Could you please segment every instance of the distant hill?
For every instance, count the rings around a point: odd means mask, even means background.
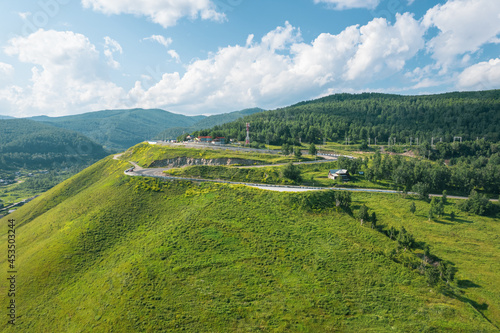
[[[409,142],[412,137],[414,144],[419,137],[420,142],[430,142],[433,137],[449,142],[455,137],[460,137],[464,140],[474,140],[478,137],[496,142],[500,141],[500,90],[474,92],[458,92],[435,95],[417,96],[405,96],[374,93],[352,94],[338,94],[315,100],[303,102],[284,108],[251,115],[227,124],[216,126],[212,129],[222,136],[244,140],[245,136],[245,122],[251,122],[251,140],[263,143],[268,141],[272,144],[307,142],[321,143],[324,139],[343,142],[347,136],[351,143],[371,139],[372,144],[376,138],[379,143],[387,143],[390,138],[396,138],[398,143]]]
[[[176,127],[188,127],[205,118],[205,116],[197,116],[191,117],[173,113],[158,109],[132,109],[130,110],[108,110],[93,112],[70,116],[56,117],[41,116],[29,118],[36,121],[49,123],[55,126],[79,132],[104,146],[105,148],[117,151],[126,149],[142,141],[153,138],[160,132],[167,128]]]
[[[215,126],[234,121],[245,116],[250,115],[264,111],[263,109],[257,108],[252,108],[239,111],[209,116],[200,120],[191,126],[189,127],[178,127],[170,128],[160,133],[155,137],[158,139],[175,139],[179,136],[185,133],[191,133],[195,131],[203,129],[207,129]]]
[[[9,119],[15,119],[15,117],[8,116],[0,115],[0,120]]]
[[[29,169],[44,168],[55,168],[63,166],[87,165],[108,155],[102,146],[92,141],[88,138],[78,133],[46,124],[27,119],[9,119],[7,120],[0,120],[0,170],[7,170],[17,169],[21,167],[25,167]]]

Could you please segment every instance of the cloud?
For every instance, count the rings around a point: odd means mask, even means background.
[[[356,8],[360,8],[375,9],[381,1],[379,0],[314,0],[314,4],[323,3],[327,4],[336,10],[342,10]]]
[[[385,74],[392,73],[399,71],[403,68],[407,60],[411,59],[425,44],[423,36],[424,30],[411,14],[406,13],[402,15],[396,13],[396,23],[392,26],[383,18],[377,18],[360,28],[360,43],[358,48],[354,57],[347,62],[348,69],[346,75],[347,80],[354,80],[364,76],[385,73]]]
[[[14,67],[10,64],[0,62],[0,91],[2,86],[3,87],[9,84],[13,78],[14,74]]]
[[[428,50],[432,55],[445,69],[454,62],[456,57],[463,54],[477,52],[481,46],[490,43],[499,43],[498,34],[500,34],[500,7],[497,1],[485,0],[450,0],[442,5],[438,5],[428,10],[422,20],[423,25],[427,28],[436,27],[439,31],[438,35],[430,40],[427,44]]]
[[[115,61],[113,55],[116,51],[117,52],[121,54],[123,53],[123,50],[121,46],[117,41],[110,38],[110,37],[106,36],[105,38],[104,36],[105,43],[104,50],[104,54],[107,59],[107,62],[109,66],[115,69],[119,69],[120,65],[116,60]]]
[[[41,112],[47,112],[60,115],[70,113],[76,113],[93,109],[110,108],[119,105],[125,95],[122,89],[102,78],[102,69],[99,62],[99,53],[91,42],[83,35],[68,31],[63,32],[41,29],[26,37],[17,37],[10,39],[4,51],[9,55],[18,57],[19,61],[33,64],[32,71],[31,85],[25,87],[11,86],[0,91],[0,98],[9,102],[13,109],[19,110],[17,115],[35,115]],[[110,40],[110,45],[115,44]]]
[[[288,23],[269,32],[258,41],[251,34],[246,40],[244,46],[236,45],[222,48],[205,59],[197,60],[188,65],[183,75],[177,72],[164,74],[161,80],[151,88],[145,90],[139,81],[129,93],[129,98],[137,105],[143,107],[169,107],[185,113],[215,112],[241,105],[260,105],[271,108],[292,103],[299,99],[308,98],[336,88],[348,89],[366,85],[376,74],[384,77],[402,70],[407,60],[424,47],[423,36],[424,30],[410,14],[397,15],[395,24],[391,25],[384,19],[376,19],[364,26],[350,26],[337,35],[324,33],[320,35],[311,43],[302,42],[300,31]]]
[[[18,14],[21,19],[25,20],[30,16],[31,16],[32,13],[30,12],[19,12]]]
[[[14,72],[14,67],[11,65],[6,63],[0,62],[0,75],[3,76],[11,76]]]
[[[176,62],[180,62],[180,57],[178,53],[174,50],[168,50],[167,52],[172,58],[176,60]]]
[[[458,80],[457,87],[460,89],[475,90],[479,90],[498,89],[500,86],[500,58],[495,58],[497,59],[492,59],[487,62],[481,62],[467,68],[459,75]]]
[[[210,0],[158,0],[154,1],[150,0],[128,0],[124,1],[110,0],[82,0],[83,6],[106,14],[132,14],[140,16],[145,16],[151,19],[152,21],[161,25],[165,28],[176,25],[177,21],[184,17],[188,17],[192,19],[200,18],[205,20],[222,21],[225,19],[225,14],[217,12],[215,4]]]
[[[157,42],[162,45],[168,48],[172,43],[173,42],[171,38],[165,38],[164,36],[158,35],[152,35],[152,36],[142,39],[145,40],[149,40]]]

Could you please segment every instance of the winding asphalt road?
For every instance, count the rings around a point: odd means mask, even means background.
[[[168,180],[184,180],[198,182],[206,182],[221,183],[237,185],[243,185],[266,190],[284,192],[300,192],[313,191],[338,190],[356,192],[380,193],[393,194],[400,194],[403,192],[392,190],[359,188],[318,187],[299,186],[285,185],[277,185],[237,182],[222,180],[214,180],[194,178],[168,176],[163,172],[171,168],[144,168],[140,166],[135,162],[129,161],[134,167],[133,171],[125,171],[125,175],[134,176],[158,178]],[[335,159],[333,158],[327,160],[295,163],[298,164],[324,163]],[[446,196],[451,199],[460,199],[465,200],[469,197],[453,196]],[[274,164],[270,165],[251,166],[254,167],[278,166],[281,164]],[[442,195],[436,194],[431,194],[430,197],[442,197]],[[123,154],[119,154],[112,157],[117,160]],[[491,199],[492,202],[499,202],[495,199]],[[408,192],[408,194],[417,194],[413,192]]]
[[[243,185],[266,190],[285,192],[299,192],[310,191],[333,190],[342,190],[360,192],[385,193],[391,193],[396,194],[401,192],[390,190],[368,189],[346,188],[324,187],[311,187],[303,186],[281,185],[259,184],[255,183],[235,182],[223,180],[214,180],[194,178],[180,177],[168,176],[163,172],[171,168],[144,168],[140,166],[135,162],[129,161],[134,167],[133,171],[125,170],[125,174],[130,176],[147,177],[158,178],[168,180],[184,180],[198,182],[206,182],[221,183],[237,185]],[[332,160],[327,160],[312,162],[301,162],[296,164],[324,163]],[[117,160],[123,154],[119,154],[112,157]],[[262,165],[258,167],[271,166],[279,166],[276,164],[271,165]]]

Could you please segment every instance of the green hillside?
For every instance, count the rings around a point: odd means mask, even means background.
[[[353,194],[351,210],[336,210],[328,192],[317,194],[295,194],[271,192],[239,186],[169,182],[124,176],[123,172],[130,164],[108,157],[55,187],[9,216],[16,220],[16,332],[276,332],[367,332],[497,332],[500,324],[500,267],[498,241],[500,226],[497,219],[457,214],[456,219],[440,218],[430,223],[423,213],[428,210],[428,203],[418,201],[416,214],[410,213],[408,207],[413,200],[393,195]],[[430,286],[427,278],[408,266],[420,261],[422,250],[409,247],[396,253],[397,243],[382,232],[392,226],[401,231],[403,226],[419,242],[425,242],[439,260],[452,262],[458,270],[453,282]],[[355,218],[363,203],[378,216],[379,231],[360,224]],[[7,248],[7,221],[3,218],[0,248]],[[0,281],[7,281],[6,255],[1,255]],[[0,332],[12,332],[4,317],[0,325]],[[5,310],[9,300],[2,290],[0,302]],[[445,209],[447,214],[454,207],[451,203]]]
[[[190,117],[178,114],[171,113],[160,109],[132,109],[130,110],[108,110],[61,117],[45,117],[47,116],[33,117],[32,119],[38,121],[47,122],[55,126],[72,130],[81,133],[99,143],[109,149],[118,151],[126,149],[144,140],[152,139],[159,133],[167,128],[174,127],[182,127],[189,126],[206,117],[202,116]]]
[[[88,165],[102,158],[108,154],[102,147],[79,133],[26,119],[13,119],[11,120],[0,120],[0,170],[16,170],[23,167],[29,169],[50,168],[54,169],[79,165]]]
[[[200,120],[191,126],[189,127],[178,127],[170,128],[162,132],[156,136],[159,139],[175,139],[185,133],[191,133],[198,130],[207,129],[215,126],[220,125],[234,121],[245,116],[264,111],[263,109],[257,108],[253,108],[249,109],[222,114],[209,116]]]
[[[324,139],[331,141],[344,142],[347,137],[352,144],[370,140],[386,144],[390,138],[396,138],[398,143],[416,143],[418,137],[420,143],[426,142],[430,143],[433,137],[438,141],[442,138],[444,142],[452,142],[455,137],[462,137],[462,140],[474,140],[484,137],[487,141],[500,142],[500,89],[491,91],[449,93],[437,95],[415,96],[405,96],[374,93],[353,94],[338,94],[311,101],[303,102],[284,108],[260,113],[248,116],[234,122],[215,127],[211,131],[214,135],[232,138],[241,141],[245,139],[245,122],[251,122],[251,139],[258,142],[275,144],[307,142],[322,143]]]

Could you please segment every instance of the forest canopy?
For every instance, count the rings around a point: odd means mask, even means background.
[[[338,94],[311,101],[302,102],[292,106],[271,111],[257,113],[229,123],[192,133],[196,135],[211,135],[215,137],[222,136],[242,141],[246,138],[246,122],[251,123],[251,141],[280,145],[285,143],[296,144],[300,142],[321,143],[325,140],[343,142],[347,138],[355,144],[371,140],[371,143],[387,143],[391,137],[396,143],[423,142],[430,142],[434,136],[436,142],[453,142],[454,138],[469,141],[479,138],[494,142],[500,141],[500,90],[476,92],[461,92],[420,96],[405,96],[374,93],[350,94]]]

